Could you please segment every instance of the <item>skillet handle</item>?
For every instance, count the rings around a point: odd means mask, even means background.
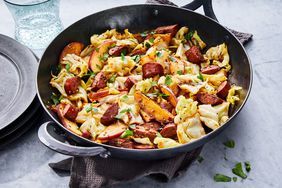
[[[193,11],[197,9],[202,6],[203,6],[204,11],[205,15],[209,17],[218,22],[217,17],[216,17],[214,12],[213,9],[212,4],[212,0],[195,0],[190,3],[186,5],[182,6],[182,8],[187,8],[185,9],[193,10]]]
[[[90,156],[95,156],[99,155],[104,158],[106,158],[110,156],[110,152],[106,149],[103,147],[98,146],[94,147],[90,147],[74,146],[63,142],[62,136],[58,135],[54,130],[54,125],[56,125],[55,122],[49,121],[44,123],[39,127],[38,134],[39,139],[44,145],[53,150],[66,155],[83,157]]]

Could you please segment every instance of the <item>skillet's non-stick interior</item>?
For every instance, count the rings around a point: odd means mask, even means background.
[[[91,34],[101,33],[108,29],[114,28],[121,30],[128,28],[132,32],[140,32],[158,27],[164,25],[176,24],[188,26],[192,30],[196,29],[201,37],[208,45],[208,47],[220,44],[224,42],[228,45],[231,63],[233,68],[230,76],[231,82],[244,87],[241,96],[241,101],[232,111],[231,115],[236,114],[246,97],[250,88],[252,78],[251,69],[248,58],[242,46],[236,38],[222,26],[216,22],[206,17],[191,11],[168,6],[152,5],[134,5],[130,6],[119,7],[103,11],[89,16],[73,24],[56,37],[52,43],[48,47],[42,57],[39,67],[37,80],[39,97],[46,106],[53,91],[50,87],[49,82],[51,77],[50,75],[51,67],[58,66],[58,58],[64,46],[73,41],[79,41],[89,45]],[[146,151],[144,155],[135,150],[129,150],[107,146],[111,151],[115,155],[121,154],[123,151],[127,151],[127,158],[135,157],[154,158],[166,158],[182,152],[190,150],[203,144],[218,134],[227,124],[196,142],[179,147],[166,150],[150,151]],[[69,133],[77,141],[82,144],[90,144],[95,145],[95,143],[86,140]],[[59,123],[56,115],[49,111],[55,121]],[[154,154],[155,151],[159,154]]]

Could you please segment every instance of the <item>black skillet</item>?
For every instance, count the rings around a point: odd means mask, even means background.
[[[211,0],[196,0],[182,8],[160,5],[136,5],[117,7],[96,13],[84,18],[73,24],[56,37],[47,48],[40,61],[37,78],[37,92],[42,105],[53,121],[44,123],[40,128],[38,134],[41,141],[48,147],[56,151],[67,155],[78,156],[92,156],[99,155],[105,157],[110,156],[114,157],[141,160],[154,160],[172,157],[182,153],[187,152],[205,144],[230,125],[230,123],[242,108],[246,101],[250,92],[252,81],[252,71],[249,59],[241,43],[235,37],[232,33],[218,23],[211,7]],[[64,127],[60,122],[56,114],[47,109],[46,105],[50,98],[52,91],[49,84],[50,78],[50,71],[52,66],[57,66],[59,56],[64,46],[73,41],[79,41],[88,45],[90,36],[95,33],[101,33],[108,29],[113,28],[120,30],[127,28],[132,32],[140,32],[165,25],[176,24],[188,26],[191,30],[196,29],[205,42],[208,44],[208,47],[220,44],[224,42],[228,45],[231,63],[233,68],[230,77],[231,82],[243,87],[241,95],[241,101],[234,107],[230,113],[230,119],[226,123],[216,130],[197,140],[177,147],[166,149],[138,150],[121,148],[103,144],[99,144],[76,135]],[[64,143],[58,140],[58,135],[54,131],[54,127],[60,128],[72,139],[80,146],[76,146]],[[206,16],[190,11],[199,8],[203,3]]]

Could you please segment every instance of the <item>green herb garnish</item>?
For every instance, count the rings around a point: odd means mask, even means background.
[[[175,62],[176,61],[174,57],[170,56],[169,55],[169,59],[173,62]]]
[[[198,162],[201,163],[203,162],[204,158],[202,156],[198,156],[197,159]]]
[[[229,140],[223,143],[226,147],[230,148],[234,148],[235,146],[235,141],[233,140]]]
[[[60,99],[58,97],[55,93],[52,93],[51,98],[52,102],[56,105],[60,103]]]
[[[204,81],[203,75],[200,73],[198,73],[200,74],[196,77],[202,81]]]
[[[157,95],[165,99],[168,97],[169,97],[169,95],[162,93],[157,93]]]
[[[114,83],[117,76],[118,75],[114,74],[109,78],[108,83]]]
[[[105,53],[103,56],[103,60],[106,61],[108,59],[109,55],[110,54]]]
[[[158,85],[156,81],[152,81],[151,84],[152,88],[154,86],[157,86]]]
[[[165,83],[168,87],[172,82],[172,80],[170,75],[167,75],[165,79]]]
[[[98,109],[96,108],[92,108],[92,109],[96,114],[98,111]]]
[[[92,109],[92,105],[87,105],[85,108],[85,110],[87,113],[91,111]]]
[[[149,40],[152,44],[154,42],[154,38],[150,38]]]
[[[243,172],[242,165],[239,161],[239,164],[238,162],[232,170],[233,173],[238,176],[244,179],[247,178],[247,175]]]
[[[140,61],[141,57],[140,55],[137,55],[133,57],[133,60],[137,63]]]
[[[247,172],[250,172],[251,170],[251,165],[249,161],[248,161],[243,164],[245,164],[245,168]]]
[[[120,111],[118,115],[115,116],[116,119],[121,119],[124,114],[131,111],[131,109],[129,108],[125,109],[124,109]]]
[[[237,177],[233,177],[232,179],[234,183],[235,182],[237,181]]]
[[[216,174],[214,177],[214,181],[217,182],[231,182],[231,177],[221,174]]]
[[[151,46],[151,44],[147,42],[145,44],[146,48],[150,48]]]
[[[120,137],[123,138],[125,138],[129,136],[133,136],[133,131],[129,130],[125,130]]]
[[[140,33],[140,36],[143,37],[147,37],[148,35],[147,31]]]
[[[122,51],[121,53],[121,57],[122,61],[125,61],[125,55]]]
[[[179,75],[183,75],[183,71],[182,70],[178,70],[177,73]]]
[[[68,73],[70,69],[70,64],[66,64],[65,67],[67,71]]]
[[[184,36],[186,40],[191,40],[191,39],[193,36],[195,31],[191,31]]]
[[[162,53],[158,51],[157,53],[156,51],[156,56],[160,58],[160,56],[161,58],[163,54]]]

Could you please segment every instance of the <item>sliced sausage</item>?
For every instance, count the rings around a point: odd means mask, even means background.
[[[141,138],[148,137],[152,142],[156,136],[157,132],[156,130],[149,128],[147,128],[141,125],[137,125],[135,129],[133,129],[134,135],[135,137],[139,137]]]
[[[220,67],[216,65],[210,65],[206,67],[202,69],[201,68],[201,72],[204,74],[213,74],[219,71],[220,69]]]
[[[70,95],[74,94],[78,92],[78,88],[80,84],[80,78],[78,77],[71,77],[73,78],[68,78],[65,82],[64,86],[65,92],[69,95]]]
[[[176,133],[177,129],[177,127],[174,123],[170,123],[165,126],[163,128],[160,133],[163,137],[170,138],[172,138],[176,136],[177,132]]]
[[[119,107],[118,103],[115,103],[110,106],[108,108],[103,115],[100,120],[100,121],[102,124],[107,126],[108,125],[113,124],[116,120],[115,116],[118,114]]]
[[[91,137],[91,133],[90,132],[86,130],[87,131],[83,131],[82,133],[82,137],[86,138],[90,138]]]
[[[177,32],[179,28],[178,24],[174,24],[176,25],[163,26],[156,28],[155,31],[157,34],[161,34],[170,33],[172,38],[173,37],[173,35],[174,37]]]
[[[136,82],[133,78],[128,77],[125,82],[124,84],[127,89],[130,90],[132,87]]]
[[[157,75],[163,76],[162,75],[164,74],[164,70],[162,65],[158,63],[147,63],[142,66],[143,79],[144,78],[148,78],[153,77]]]
[[[78,113],[78,109],[74,106],[70,104],[66,104],[68,105],[65,105],[63,112],[63,116],[68,119],[72,121],[75,121],[76,118]]]
[[[112,139],[120,137],[121,134],[125,131],[127,127],[125,125],[119,124],[114,124],[109,126],[103,131],[98,135],[97,139],[103,141],[108,141]]]
[[[142,49],[133,50],[130,54],[130,56],[140,55],[144,55],[146,53],[146,49],[144,48],[140,48]]]
[[[136,149],[154,149],[154,146],[152,145],[145,144],[147,145],[141,144],[133,144],[133,148]]]
[[[197,96],[198,101],[199,101],[204,104],[209,104],[214,105],[223,103],[223,100],[215,95],[206,93],[198,93]]]
[[[74,42],[70,43],[66,46],[65,46],[60,55],[60,62],[62,61],[64,57],[68,54],[71,54],[80,55],[80,54],[84,47],[84,44],[83,44],[79,42]]]
[[[103,90],[100,90],[96,92],[91,92],[88,94],[88,98],[89,98],[91,102],[94,102],[100,99],[109,95],[109,90],[107,89]]]
[[[117,147],[128,148],[133,148],[133,142],[131,140],[120,138],[114,138],[116,139],[112,139],[109,141],[109,145],[112,145]]]
[[[144,37],[140,36],[142,35],[138,33],[139,34],[133,34],[134,38],[137,39],[138,43],[142,43],[144,41]]]
[[[228,94],[229,91],[231,87],[228,81],[223,81],[225,82],[222,82],[219,86],[217,90],[217,95],[222,98],[225,99]]]
[[[114,56],[120,56],[123,51],[125,53],[124,56],[127,52],[127,47],[125,46],[116,46],[110,49],[109,50],[109,55]]]
[[[158,131],[160,127],[160,123],[158,122],[154,122],[156,121],[152,122],[145,123],[142,125],[140,125],[147,129],[152,129],[156,131]]]
[[[190,49],[185,52],[186,58],[187,56],[188,61],[196,64],[199,64],[204,61],[204,58],[200,51],[200,49],[196,46],[192,46]]]
[[[97,91],[98,90],[106,87],[107,85],[107,77],[104,72],[99,72],[95,77],[94,82],[92,84],[92,89],[93,91]]]

